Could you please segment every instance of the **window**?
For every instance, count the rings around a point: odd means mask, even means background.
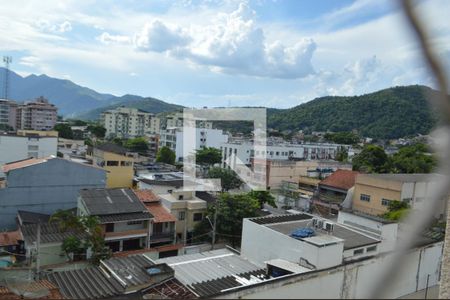
[[[366,252],[372,252],[377,250],[377,246],[376,245],[374,246],[368,247],[366,248]]]
[[[355,255],[359,255],[364,253],[364,249],[363,248],[361,249],[354,250],[353,254]]]
[[[107,161],[107,166],[118,166],[119,165],[119,161]]]
[[[114,223],[107,223],[106,226],[105,231],[108,232],[113,232],[114,230]]]
[[[131,221],[127,222],[127,225],[136,225],[143,224],[143,221]]]
[[[383,198],[381,202],[382,205],[385,206],[389,206],[389,204],[392,200],[387,199]]]
[[[194,222],[201,221],[203,218],[203,214],[201,213],[194,213],[193,216],[193,220]]]
[[[178,215],[178,219],[181,221],[185,219],[185,212],[184,211],[180,211]]]
[[[370,195],[362,194],[361,193],[360,198],[361,201],[370,202]]]
[[[28,151],[37,151],[39,150],[39,146],[37,145],[28,145]]]
[[[128,161],[121,161],[121,166],[131,166],[132,164],[132,162]]]
[[[178,195],[178,200],[183,200],[184,199],[184,195]]]

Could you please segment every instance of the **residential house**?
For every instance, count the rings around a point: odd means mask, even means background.
[[[68,209],[76,207],[79,191],[80,189],[89,188],[101,188],[105,187],[106,179],[105,171],[97,167],[78,163],[64,159],[55,157],[48,157],[46,158],[35,158],[9,163],[3,166],[3,170],[6,175],[6,182],[5,187],[0,188],[0,209],[2,216],[0,219],[0,229],[14,229],[16,226],[16,218],[18,211],[23,210],[39,213],[47,214],[51,214],[60,209]]]
[[[133,182],[134,172],[133,168],[134,160],[134,154],[123,147],[112,143],[107,143],[98,145],[91,149],[87,154],[87,158],[92,158],[93,165],[103,168],[107,173],[107,179],[106,186],[109,188],[117,188],[121,187],[125,188],[129,188],[133,186]]]
[[[15,260],[15,254],[24,254],[23,243],[19,241],[23,240],[20,231],[16,230],[14,231],[4,232],[0,232],[0,268],[8,266],[12,264]]]
[[[157,247],[159,246],[175,244],[176,238],[175,231],[176,217],[171,214],[161,203],[161,199],[154,193],[150,190],[134,190],[134,192],[137,196],[142,202],[153,217],[152,221],[152,229],[150,235],[150,247]]]
[[[339,169],[329,176],[323,180],[318,184],[318,189],[316,193],[313,197],[313,203],[316,209],[317,209],[323,213],[337,214],[338,210],[345,199],[349,190],[355,185],[355,181],[356,177],[359,173],[355,171]]]
[[[106,244],[113,252],[149,248],[150,244],[151,222],[153,217],[132,190],[127,188],[104,188],[102,189],[84,189],[80,190],[78,205],[78,215],[94,216],[98,217],[103,231]]]
[[[352,206],[353,210],[372,215],[379,215],[388,211],[389,203],[394,200],[406,202],[413,208],[419,208],[424,205],[427,205],[427,200],[430,196],[432,192],[443,178],[443,175],[433,174],[360,174],[356,177],[355,188],[353,193]],[[437,213],[436,217],[442,219],[446,211],[448,196],[442,202],[439,211],[442,213]]]

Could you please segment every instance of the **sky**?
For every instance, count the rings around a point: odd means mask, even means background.
[[[0,7],[0,55],[11,55],[14,59],[11,69],[21,75],[40,74],[67,79],[100,92],[117,95],[130,94],[152,97],[190,107],[242,106],[291,107],[318,97],[328,95],[358,95],[397,85],[422,84],[434,87],[434,82],[421,59],[420,50],[405,20],[398,2],[389,0],[332,1],[326,0],[252,0],[245,1],[217,0],[124,0],[120,1],[68,0],[52,1],[16,0],[2,3]],[[448,19],[450,0],[415,1],[416,9],[420,12],[438,54],[450,66],[450,23]]]

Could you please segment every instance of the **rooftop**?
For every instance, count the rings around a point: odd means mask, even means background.
[[[51,159],[55,158],[51,156],[52,157],[44,158],[31,158],[7,163],[3,166],[3,170],[5,173],[10,171],[13,170],[30,166],[46,162],[50,159]]]
[[[60,291],[56,285],[51,282],[47,280],[43,280],[28,282],[26,281],[11,283],[11,278],[8,283],[9,287],[0,285],[0,299],[22,299],[26,298],[45,299],[64,299]],[[16,294],[13,290],[20,290],[23,296],[23,297]]]
[[[418,174],[362,174],[358,175],[358,179],[361,179],[366,177],[384,180],[402,182],[426,182],[437,181],[443,178],[444,178],[444,176],[439,174],[422,174],[416,173]]]
[[[148,295],[153,297],[149,299],[193,299],[198,297],[174,277],[173,278],[153,286],[142,294]]]
[[[344,250],[356,248],[381,242],[380,240],[340,224],[332,222],[334,228],[330,233],[322,229],[313,228],[315,235],[310,237],[302,238],[296,238],[305,242],[313,244],[320,247],[329,244],[344,242]],[[312,228],[312,220],[313,216],[311,215],[301,213],[299,214],[295,214],[257,218],[250,219],[251,221],[260,224],[280,233],[290,236],[295,230],[303,228]],[[262,222],[265,218],[269,222]],[[279,222],[273,222],[278,218]],[[323,219],[324,221],[331,222],[331,221]]]
[[[359,173],[359,172],[347,170],[339,169],[325,179],[320,182],[319,184],[339,189],[346,190],[347,190],[354,186],[356,178],[356,177]]]
[[[41,243],[56,243],[63,242],[63,240],[69,237],[73,237],[74,236],[82,240],[88,235],[83,232],[79,232],[69,229],[62,231],[58,225],[53,223],[45,223],[41,225]],[[20,230],[24,239],[27,244],[32,244],[36,241],[37,237],[37,228],[36,224],[27,224],[21,226]]]
[[[13,245],[17,245],[19,240],[22,240],[22,237],[19,230],[15,230],[17,231],[4,232],[0,232],[0,247]]]
[[[121,155],[125,155],[132,151],[128,151],[128,149],[113,143],[104,143],[106,144],[97,145],[93,148],[97,149],[102,150],[100,151],[115,153]]]
[[[176,217],[175,217],[171,214],[169,212],[162,204],[158,203],[150,203],[146,205],[148,211],[152,214],[154,218],[153,222],[156,223],[175,222],[177,221]]]
[[[104,189],[98,188],[100,189],[84,189],[80,190],[80,195],[86,209],[89,214],[98,216],[105,215],[109,215],[129,213],[138,213],[147,212],[147,210],[143,204],[132,190],[128,188],[116,188]],[[148,218],[151,218],[150,213]]]
[[[140,190],[133,190],[133,191],[139,199],[141,201],[144,203],[159,202],[160,200],[160,198],[150,189],[144,189]]]
[[[127,257],[115,257],[102,261],[101,265],[106,267],[110,272],[116,274],[121,282],[127,286],[140,285],[149,281],[150,276],[146,269],[154,265],[154,263],[144,255],[139,254],[137,255],[131,255]]]
[[[22,224],[29,224],[46,223],[48,222],[51,216],[49,214],[45,214],[28,211],[20,210],[18,210],[18,217],[21,225]]]

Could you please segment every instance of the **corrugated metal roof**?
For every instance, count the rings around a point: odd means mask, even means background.
[[[166,263],[175,270],[175,277],[181,282],[186,285],[191,285],[193,284],[243,273],[254,271],[261,269],[261,267],[256,265],[226,249],[222,249],[217,251],[211,251],[197,254],[166,258],[157,260],[156,263]]]
[[[63,242],[65,238],[72,237],[76,237],[80,239],[83,239],[87,237],[87,233],[83,232],[79,232],[69,229],[63,232],[58,225],[53,223],[46,223],[41,225],[41,243],[54,243]],[[36,241],[37,231],[37,224],[27,224],[21,226],[20,230],[24,239],[26,243],[31,244]]]
[[[298,214],[292,214],[280,215],[270,216],[255,218],[251,218],[250,220],[258,224],[270,224],[286,222],[292,221],[305,220],[314,218],[312,216],[307,214],[300,213]]]
[[[107,260],[100,262],[110,270],[119,276],[124,283],[128,286],[139,285],[149,282],[151,276],[147,273],[146,269],[154,265],[145,255],[140,254],[136,255],[132,255],[127,257],[114,257]]]
[[[127,213],[146,212],[147,210],[143,204],[132,190],[128,188],[117,188],[113,189],[84,189],[80,190],[80,195],[90,215],[103,215]]]
[[[67,299],[96,299],[110,297],[121,294],[124,290],[118,281],[112,277],[107,277],[99,267],[89,267],[89,268],[56,272],[51,273],[46,275],[46,278],[54,284],[58,286],[63,296]]]
[[[49,221],[50,217],[50,215],[49,214],[45,214],[28,211],[20,210],[18,210],[18,215],[23,223],[46,223]]]

